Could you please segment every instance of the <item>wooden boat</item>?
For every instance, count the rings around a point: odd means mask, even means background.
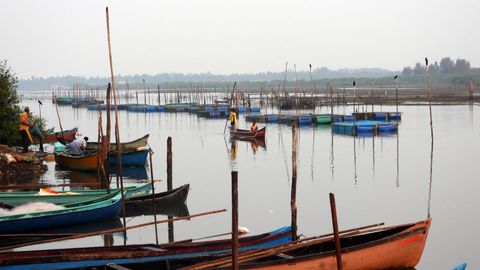
[[[0,253],[0,268],[5,269],[72,269],[102,267],[110,263],[129,266],[131,264],[159,263],[168,264],[167,260],[186,258],[187,260],[192,258],[201,257],[206,255],[227,254],[231,253],[231,239],[219,240],[197,242],[185,241],[156,245],[151,244],[143,245],[131,245],[107,247],[76,248],[64,249],[29,251],[7,252]],[[291,228],[288,226],[269,232],[253,236],[241,237],[239,240],[239,249],[244,251],[270,247],[286,243],[291,240]]]
[[[97,166],[98,156],[96,152],[88,151],[82,156],[70,155],[67,150],[66,152],[55,152],[54,154],[55,162],[60,166],[75,170],[90,171],[97,171]],[[122,152],[121,156],[122,160],[122,166],[145,166],[148,153],[149,149],[138,150],[125,152]],[[110,166],[116,167],[117,162],[116,153],[109,153],[109,158],[108,158]]]
[[[142,147],[146,147],[148,142],[149,134],[146,135],[140,138],[129,142],[121,143],[120,142],[121,151],[130,151],[135,150]],[[86,149],[89,150],[98,150],[98,142],[88,142],[87,145]],[[116,144],[111,142],[110,146],[109,151],[115,152],[116,150]]]
[[[255,132],[251,132],[250,130],[238,129],[234,130],[230,129],[230,136],[234,138],[257,138],[257,139],[261,138],[265,138],[266,128],[267,127],[263,127]]]
[[[118,192],[120,189],[112,189],[108,191],[105,189],[72,190],[73,191],[52,191],[43,189],[40,192],[34,191],[0,192],[0,202],[4,204],[14,206],[34,202],[46,202],[61,205],[70,204],[85,201],[95,200],[103,197],[113,192]],[[132,200],[138,201],[147,198],[151,198],[151,183],[147,183],[137,186],[125,187],[125,193],[126,205]],[[172,194],[168,193],[163,196],[161,195],[165,193],[159,193],[154,197],[159,200],[163,200],[166,196],[167,199]],[[182,204],[185,200],[179,200]],[[188,188],[186,193],[188,194]]]
[[[160,215],[172,217],[185,217],[190,215],[188,207],[185,203],[174,204],[168,205],[164,205],[157,203],[155,205],[155,210],[152,205],[153,204],[147,205],[149,204],[138,204],[132,203],[134,204],[125,204],[125,217],[135,217],[148,215],[152,216],[153,215]]]
[[[62,132],[55,132],[47,133],[43,134],[42,144],[43,143],[53,143],[58,141],[59,140],[63,140],[63,138],[67,141],[72,141],[76,139],[75,136],[78,130],[77,128],[73,128],[73,129],[63,131],[63,135],[62,137]],[[34,139],[34,143],[39,143],[38,139]]]
[[[68,154],[68,152],[58,152],[54,153],[54,157],[56,164],[60,165],[60,166],[75,170],[92,171],[97,171],[97,164],[98,156],[96,152],[89,152],[84,155],[80,156],[76,156]]]
[[[151,193],[142,195],[130,196],[126,202],[125,206],[127,211],[134,208],[137,208],[141,206],[149,208],[152,208],[152,201],[155,201],[155,206],[160,206],[165,207],[185,204],[186,200],[188,196],[189,188],[189,184],[185,184],[177,188],[168,191],[152,194]]]
[[[341,254],[343,270],[378,269],[389,269],[412,268],[417,265],[421,257],[428,235],[431,219],[427,219],[419,222],[383,228],[373,229],[356,232],[352,231],[340,236]],[[243,255],[239,254],[239,261],[243,262],[239,267],[243,269],[274,269],[278,270],[289,269],[312,269],[337,270],[334,239],[330,237],[296,242],[264,250],[260,250]],[[217,267],[223,269],[229,269],[232,258],[223,258],[218,260],[198,264],[184,269],[203,269]]]
[[[144,148],[143,149],[121,152],[121,156],[122,166],[145,166],[147,159],[148,154],[150,149]],[[108,157],[109,161],[109,165],[116,168],[117,162],[117,157],[115,152],[110,152]]]
[[[120,191],[117,191],[97,199],[84,201],[70,204],[63,205],[64,209],[21,214],[13,214],[0,216],[0,233],[15,233],[39,230],[43,229],[81,224],[112,218],[117,216],[121,209],[121,195]]]

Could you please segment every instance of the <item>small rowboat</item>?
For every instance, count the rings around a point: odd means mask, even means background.
[[[265,138],[266,128],[267,127],[263,127],[263,128],[258,130],[254,132],[252,132],[249,130],[240,129],[232,130],[231,128],[230,132],[230,136],[233,138],[246,138],[244,139],[253,138],[251,139],[255,138],[257,139],[261,138]]]
[[[90,151],[81,156],[71,155],[67,152],[55,152],[54,154],[55,162],[60,166],[75,170],[90,171],[97,171],[97,166],[98,156],[96,152]],[[148,153],[150,149],[142,149],[138,150],[122,152],[121,156],[122,162],[122,166],[145,166]],[[117,162],[117,158],[115,152],[110,152],[108,158],[110,166],[116,167]]]
[[[68,152],[55,152],[54,155],[55,162],[60,166],[75,170],[90,171],[97,171],[97,166],[98,156],[96,152],[91,153],[87,153],[81,156],[76,156],[68,154]]]
[[[189,183],[179,187],[168,191],[152,194],[151,193],[132,196],[128,197],[128,204],[125,204],[133,207],[143,205],[143,206],[152,207],[152,200],[154,200],[156,205],[164,206],[173,205],[184,204],[188,196],[189,188]]]
[[[149,134],[146,135],[140,138],[129,142],[121,143],[120,142],[121,151],[130,151],[135,150],[139,148],[146,147],[148,142]],[[98,142],[88,142],[87,145],[86,149],[89,150],[98,150]],[[110,146],[109,151],[113,152],[116,151],[116,144],[111,142]]]
[[[29,251],[5,252],[0,253],[0,267],[3,269],[61,269],[102,268],[111,263],[128,266],[132,264],[144,265],[151,264],[157,267],[152,269],[167,269],[170,261],[175,262],[175,259],[184,259],[188,260],[207,255],[226,255],[231,253],[231,239],[219,240],[195,242],[187,241],[176,242],[157,245],[150,244],[103,247],[77,248],[47,250]],[[242,237],[239,240],[239,251],[245,251],[266,248],[287,243],[291,240],[291,230],[290,225],[270,232],[252,236]]]
[[[0,233],[5,234],[39,230],[51,228],[75,225],[104,220],[117,217],[121,209],[121,201],[122,197],[120,191],[116,191],[96,199],[63,205],[63,209],[49,211],[33,212],[22,214],[9,214],[0,216]]]
[[[421,258],[428,235],[431,219],[427,219],[419,222],[383,228],[350,231],[340,235],[341,257],[344,270],[379,269],[395,269],[412,268],[416,266]],[[335,244],[333,236],[302,240],[267,249],[254,251],[244,255],[239,253],[240,269],[248,269],[304,270],[309,269],[337,270]],[[210,269],[215,267],[222,269],[231,269],[231,258],[220,258],[181,269]]]

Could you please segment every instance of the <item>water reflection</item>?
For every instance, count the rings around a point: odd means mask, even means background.
[[[396,187],[399,187],[400,185],[400,180],[399,176],[400,172],[399,165],[399,132],[397,132],[396,139]]]

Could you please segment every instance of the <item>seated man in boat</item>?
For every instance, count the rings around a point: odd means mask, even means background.
[[[230,112],[229,118],[231,125],[231,129],[235,131],[236,129],[236,122],[237,120],[235,109],[232,108]]]
[[[250,130],[251,132],[255,132],[258,131],[258,126],[256,121],[253,121],[252,126],[251,124]]]
[[[88,139],[90,138],[86,137],[83,137],[85,138],[78,138],[71,142],[67,144],[67,147],[69,151],[69,154],[74,155],[82,155],[86,147]]]

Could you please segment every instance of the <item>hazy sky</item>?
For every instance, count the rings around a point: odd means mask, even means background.
[[[267,71],[283,71],[286,60],[291,68],[295,63],[298,70],[306,70],[311,63],[313,68],[325,66],[332,69],[346,68],[379,67],[398,71],[407,66],[412,66],[427,56],[432,62],[446,56],[468,59],[474,67],[480,66],[480,1],[476,0],[406,0],[400,1],[374,0],[211,0],[101,1],[97,0],[77,1],[0,0],[0,59],[6,59],[19,77],[69,75],[92,76],[105,76],[109,74],[105,8],[109,6],[114,69],[116,74],[154,74],[166,72],[192,73],[211,72],[217,74],[242,73],[253,73]]]

